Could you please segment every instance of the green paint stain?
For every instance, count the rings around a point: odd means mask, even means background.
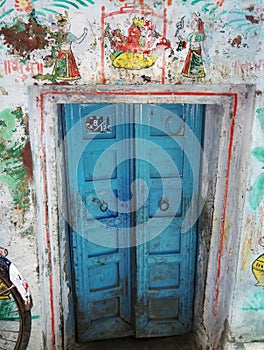
[[[256,210],[261,202],[264,196],[264,173],[263,173],[259,175],[252,186],[251,189],[249,200],[252,209]]]
[[[15,127],[15,122],[14,113],[13,115],[10,109],[6,109],[0,112],[0,139],[4,139],[5,142],[10,141],[12,137]]]
[[[57,2],[58,3],[62,3],[70,5],[76,8],[77,9],[79,9],[79,6],[71,1],[67,0],[54,0],[55,4]]]
[[[192,5],[194,5],[202,1],[205,1],[203,0],[193,0],[191,4]]]
[[[81,0],[76,0],[79,4],[85,7],[89,6],[87,5],[89,4],[87,4]]]
[[[4,0],[0,3],[0,7],[3,7],[4,5],[7,1],[8,0]]]
[[[209,6],[210,8],[213,4],[214,6],[214,3],[208,3],[204,5],[203,4],[202,11],[208,11],[209,10]]]
[[[0,19],[1,19],[13,12],[15,10],[12,8],[10,9],[2,14],[1,16],[0,14]]]
[[[210,17],[212,15],[218,10],[218,6],[213,7],[209,12]]]
[[[34,320],[41,318],[40,317],[40,315],[33,315],[32,318]]]
[[[42,8],[43,11],[51,12],[51,13],[55,14],[55,15],[59,13],[59,12],[52,9],[46,8]]]
[[[259,160],[259,161],[264,162],[264,148],[262,147],[258,147],[256,148],[252,151],[252,155]]]
[[[257,119],[258,118],[260,122],[261,128],[264,134],[264,108],[260,108],[256,110],[257,115]]]
[[[15,110],[7,109],[0,112],[0,182],[8,187],[10,193],[13,199],[15,208],[22,211],[23,215],[29,207],[29,186],[25,166],[24,168],[22,154],[27,140],[26,127],[23,113],[20,107]],[[19,136],[13,134],[19,129]]]
[[[1,300],[0,305],[0,320],[9,321],[19,321],[20,317],[19,316],[18,310],[16,308],[16,304],[15,302],[10,300],[11,299],[7,299],[5,300]]]
[[[258,292],[254,294],[252,299],[250,299],[246,300],[243,304],[242,310],[247,311],[255,311],[264,310],[264,293],[262,292]]]
[[[69,6],[68,6],[61,4],[56,4],[55,2],[54,6],[65,9],[69,10]]]
[[[0,300],[0,320],[3,321],[20,321],[20,318],[15,301],[11,300],[8,296],[8,298],[4,300]],[[33,315],[31,316],[32,320],[36,320],[40,319],[40,315]]]
[[[264,197],[264,172],[262,172],[257,178],[251,188],[250,196],[249,198],[249,202],[253,210],[256,210],[262,201]],[[262,147],[258,147],[252,150],[252,155],[261,162],[264,163],[264,148]],[[259,119],[262,131],[264,132],[264,108],[260,108],[256,110],[257,116],[258,120]]]
[[[22,232],[21,233],[21,237],[33,237],[35,234],[35,230],[33,226],[31,226]]]

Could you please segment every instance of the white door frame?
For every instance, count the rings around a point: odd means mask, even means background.
[[[208,166],[203,169],[203,192],[205,199],[197,265],[197,283],[199,291],[195,299],[195,328],[202,344],[216,349],[225,330],[225,320],[231,319],[229,311],[232,294],[229,287],[234,285],[236,266],[239,250],[244,201],[247,184],[249,149],[252,125],[255,87],[248,85],[230,86],[226,85],[126,86],[72,86],[46,85],[32,87],[29,94],[29,117],[30,137],[33,159],[34,178],[36,202],[36,225],[42,310],[41,314],[44,350],[70,349],[74,341],[74,319],[70,281],[68,252],[65,223],[66,207],[64,202],[65,194],[63,159],[63,145],[60,137],[59,120],[59,105],[70,103],[173,103],[207,104],[204,153]],[[224,293],[227,289],[231,293]]]

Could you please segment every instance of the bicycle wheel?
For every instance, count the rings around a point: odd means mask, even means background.
[[[31,314],[30,310],[26,310],[22,299],[16,288],[9,279],[6,275],[5,272],[0,269],[0,350],[23,350],[27,347],[30,336],[31,328]]]

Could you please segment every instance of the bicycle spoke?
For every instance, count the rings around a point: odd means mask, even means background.
[[[14,333],[18,333],[19,335],[19,331],[15,330],[4,329],[0,329],[0,332],[5,332]],[[0,338],[1,340],[1,335]]]
[[[7,341],[12,343],[16,343],[16,340],[13,339],[3,338],[4,341]]]
[[[12,287],[6,289],[1,292],[0,291],[0,296],[4,295],[5,294],[10,291],[10,290],[14,288],[14,285],[10,286]],[[0,283],[4,283],[2,282],[0,281]]]
[[[4,299],[0,300],[0,350],[13,350],[19,338],[21,323],[18,307],[16,303],[12,297],[12,290],[7,296],[8,299]],[[11,291],[12,287],[4,289]]]
[[[12,283],[9,278],[5,273],[0,270],[0,350],[12,350],[16,349],[25,350],[27,346],[31,327],[31,317],[30,313],[25,308],[23,301],[16,288]]]

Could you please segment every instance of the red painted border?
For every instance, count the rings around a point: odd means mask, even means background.
[[[223,210],[221,220],[221,231],[220,244],[218,253],[217,266],[217,278],[216,283],[215,298],[214,311],[214,315],[216,318],[218,312],[219,292],[219,287],[221,272],[221,259],[223,252],[223,248],[225,231],[226,211],[228,194],[229,182],[229,177],[231,161],[233,142],[234,133],[235,125],[235,120],[236,119],[232,118],[230,128],[230,134],[229,132],[230,138],[229,137],[228,155],[226,168],[225,183],[225,188],[224,197]]]
[[[71,92],[72,91],[48,91],[40,93],[40,109],[41,129],[40,140],[41,138],[42,167],[43,165],[42,172],[44,191],[44,200],[46,204],[44,209],[46,232],[46,247],[48,251],[48,255],[47,258],[50,269],[49,280],[51,323],[52,345],[52,350],[54,349],[55,343],[55,315],[53,295],[53,283],[52,276],[53,278],[50,245],[50,234],[48,226],[48,216],[47,193],[46,162],[46,157],[45,148],[42,142],[42,137],[44,133],[44,98],[49,95],[109,95],[122,96],[120,95],[129,96],[140,96],[144,95],[157,96],[207,96],[211,97],[218,96],[227,96],[233,98],[233,114],[230,126],[228,151],[226,168],[225,181],[224,200],[221,220],[222,220],[221,228],[220,243],[218,251],[216,287],[214,302],[214,317],[216,317],[218,313],[219,293],[219,287],[221,272],[221,268],[224,240],[227,203],[229,188],[229,179],[232,156],[233,142],[235,127],[235,118],[237,113],[238,99],[238,94],[229,92],[170,92],[163,91],[159,92],[151,91],[146,92],[140,91],[104,91],[92,90],[90,91],[79,92],[75,91]]]
[[[40,130],[41,150],[42,166],[42,170],[41,174],[42,174],[44,194],[44,202],[45,204],[43,209],[45,220],[45,237],[46,241],[47,259],[47,264],[49,268],[49,294],[50,292],[49,299],[50,303],[51,321],[52,346],[51,350],[54,350],[55,342],[55,315],[53,295],[53,282],[52,263],[51,259],[50,240],[49,224],[48,211],[48,200],[47,187],[46,164],[46,151],[42,141],[42,138],[44,134],[45,129],[44,122],[44,96],[45,95],[41,94],[39,104],[40,102],[40,117],[41,125]]]

